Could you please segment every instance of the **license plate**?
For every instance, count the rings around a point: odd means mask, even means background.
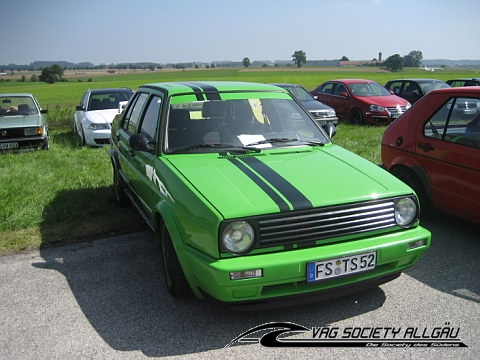
[[[0,149],[11,149],[18,148],[18,142],[11,142],[7,143],[0,143]]]
[[[376,251],[373,252],[365,253],[344,257],[307,263],[307,282],[312,282],[330,279],[349,275],[372,270],[375,269],[376,263]]]

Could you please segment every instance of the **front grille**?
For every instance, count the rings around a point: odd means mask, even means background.
[[[331,116],[328,110],[317,110],[315,111],[311,111],[311,113],[314,117],[315,118],[327,118],[331,117]]]
[[[294,244],[310,243],[325,239],[333,239],[345,236],[373,231],[386,230],[396,227],[394,206],[394,199],[387,199],[319,208],[308,210],[291,212],[259,217],[257,223],[260,238],[259,247],[264,247]]]
[[[23,128],[6,128],[4,129],[0,129],[0,140],[9,139],[13,139],[18,138],[25,137],[25,133],[24,135],[25,129]]]
[[[404,113],[407,109],[406,106],[398,106],[396,107],[387,107],[387,109],[391,114],[395,115],[400,115]]]

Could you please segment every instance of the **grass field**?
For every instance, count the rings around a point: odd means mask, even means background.
[[[0,254],[27,249],[37,248],[54,243],[65,243],[107,235],[145,229],[142,219],[131,209],[117,208],[113,201],[112,172],[106,148],[95,149],[81,147],[71,128],[75,106],[88,88],[129,87],[135,89],[146,83],[169,81],[204,80],[228,80],[262,82],[285,82],[301,84],[309,90],[322,82],[333,78],[368,78],[383,84],[390,79],[413,77],[427,77],[445,80],[456,77],[474,77],[479,75],[470,70],[445,69],[430,73],[417,69],[411,69],[397,73],[391,73],[375,68],[338,69],[334,68],[259,68],[255,69],[194,69],[183,71],[163,70],[143,72],[129,72],[114,74],[99,71],[78,73],[66,72],[68,81],[51,84],[36,82],[21,82],[14,80],[22,78],[23,73],[14,74],[9,81],[0,81],[0,93],[24,92],[33,93],[38,99],[42,107],[49,110],[48,116],[50,127],[50,150],[18,154],[0,154]],[[380,140],[385,128],[340,124],[334,142],[375,163],[380,161]],[[24,78],[29,79],[31,75],[26,74]]]

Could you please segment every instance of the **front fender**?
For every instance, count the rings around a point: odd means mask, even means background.
[[[198,288],[197,284],[198,282],[192,270],[187,256],[186,255],[186,249],[188,246],[183,239],[185,235],[178,223],[169,205],[166,201],[162,201],[157,204],[156,209],[157,213],[155,217],[155,231],[158,237],[160,236],[162,226],[165,226],[169,234],[185,277],[191,288],[195,296],[202,298],[203,297]]]

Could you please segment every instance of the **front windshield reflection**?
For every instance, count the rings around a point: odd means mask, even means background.
[[[168,129],[165,148],[167,152],[208,152],[233,149],[263,149],[275,147],[295,146],[309,144],[322,144],[330,142],[315,123],[295,101],[286,99],[264,98],[251,98],[249,99],[198,101],[171,105],[168,121]]]

